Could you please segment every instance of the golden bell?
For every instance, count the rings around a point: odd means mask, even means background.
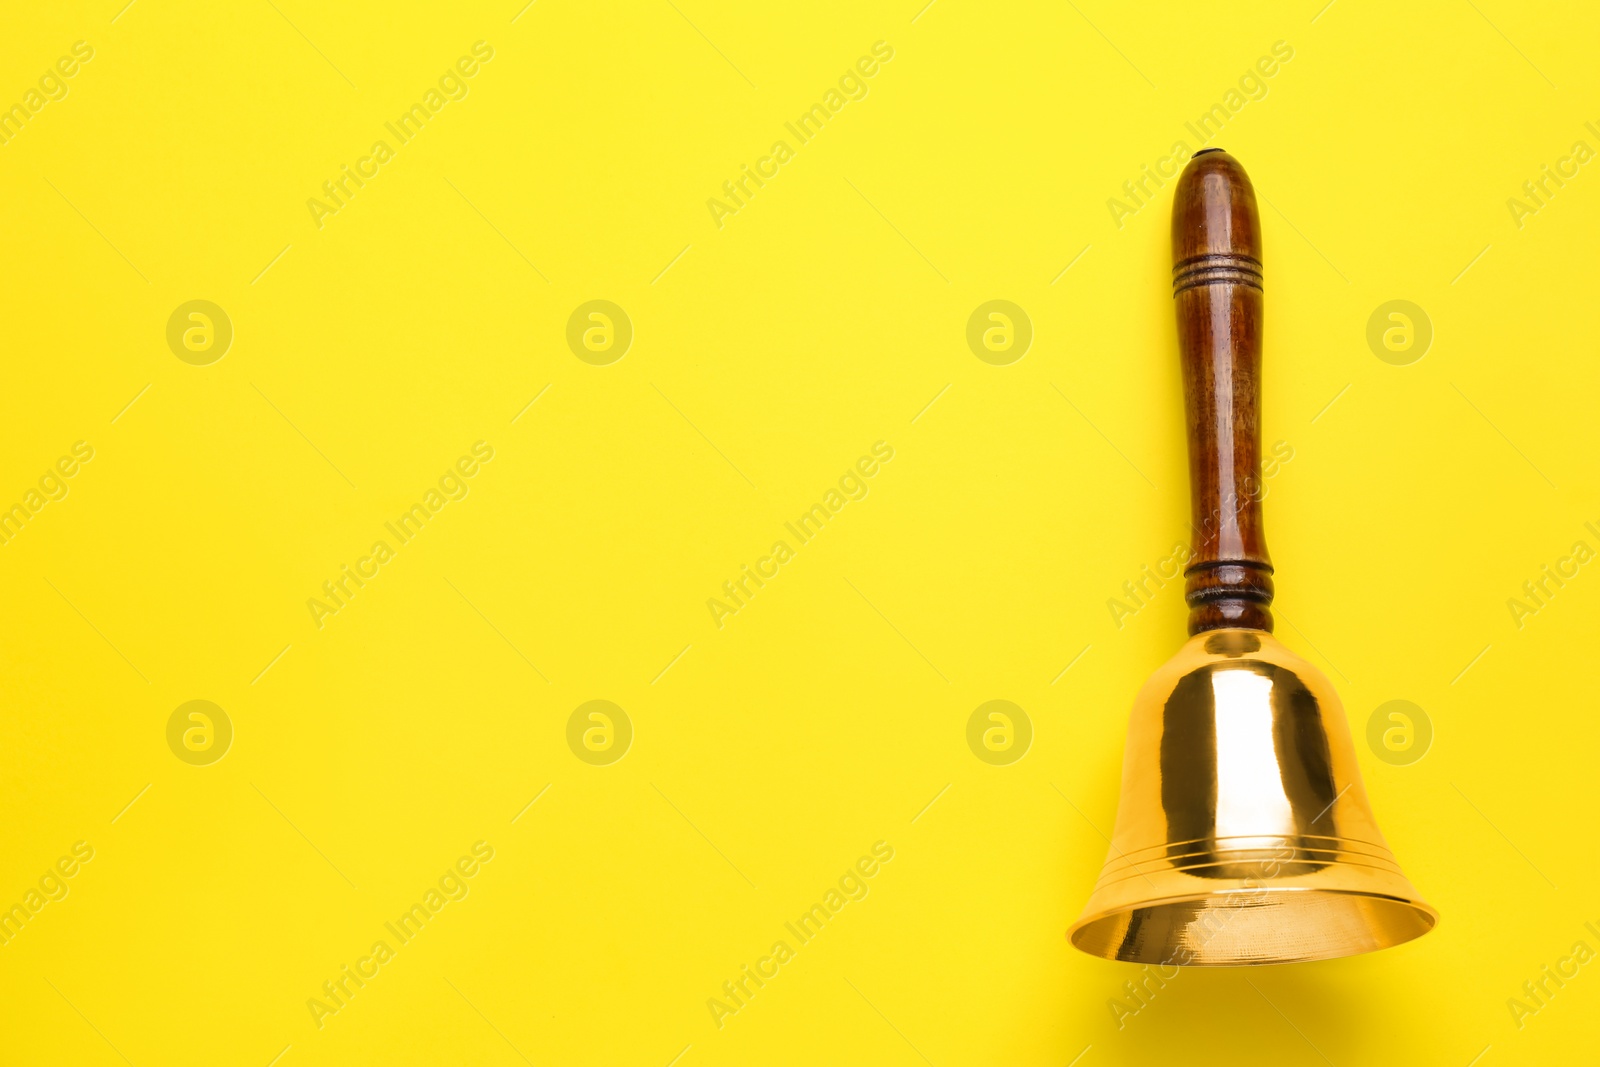
[[[1185,572],[1190,640],[1145,685],[1134,704],[1123,765],[1121,799],[1108,859],[1081,918],[1068,933],[1075,947],[1104,958],[1156,965],[1242,965],[1335,958],[1395,945],[1429,932],[1439,919],[1404,876],[1379,831],[1364,792],[1345,715],[1328,680],[1272,637],[1273,571],[1263,532],[1259,414],[1263,293],[1261,232],[1252,184],[1239,162],[1218,148],[1198,151],[1175,184],[1172,234],[1174,291],[1189,443],[1193,546]]]
[[[1218,629],[1196,635],[1146,683],[1134,704],[1124,759],[1121,796],[1108,859],[1082,916],[1068,933],[1075,947],[1108,959],[1163,965],[1229,965],[1277,963],[1340,957],[1400,944],[1431,930],[1438,918],[1401,871],[1375,822],[1362,784],[1344,711],[1330,684],[1319,672],[1263,630]]]

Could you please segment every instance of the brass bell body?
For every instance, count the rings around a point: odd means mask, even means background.
[[[1346,956],[1402,943],[1429,931],[1439,918],[1404,876],[1379,831],[1363,787],[1345,714],[1328,680],[1263,629],[1217,629],[1197,634],[1143,686],[1133,708],[1124,758],[1120,803],[1108,858],[1084,913],[1068,932],[1073,945],[1096,956],[1139,963],[1212,966],[1290,962]]]

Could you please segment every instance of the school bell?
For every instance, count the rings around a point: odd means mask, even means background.
[[[1259,400],[1262,293],[1260,230],[1253,188],[1239,162],[1217,148],[1196,153],[1177,182],[1173,214],[1174,286],[1188,421],[1194,553],[1185,571],[1190,639],[1145,685],[1134,703],[1124,756],[1120,802],[1107,860],[1082,915],[1068,933],[1073,946],[1099,957],[1138,963],[1186,966],[1268,964],[1341,957],[1397,945],[1431,931],[1439,917],[1408,881],[1379,830],[1363,786],[1346,716],[1328,680],[1272,636],[1273,577],[1261,524]]]

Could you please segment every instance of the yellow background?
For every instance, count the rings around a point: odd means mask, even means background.
[[[783,9],[706,0],[368,5],[110,1],[12,8],[0,49],[0,103],[17,102],[76,40],[96,50],[68,87],[2,147],[0,505],[18,501],[76,440],[96,454],[0,553],[4,679],[0,903],[18,902],[77,840],[96,854],[0,953],[0,1060],[83,1064],[704,1064],[1547,1063],[1593,1056],[1600,966],[1588,966],[1519,1030],[1505,1003],[1600,924],[1600,866],[1593,849],[1597,568],[1589,564],[1519,630],[1506,603],[1600,521],[1594,254],[1600,174],[1591,162],[1519,229],[1505,202],[1600,124],[1593,12],[1503,3],[1208,5],[823,3]],[[1373,802],[1395,852],[1444,923],[1420,942],[1357,959],[1254,971],[1186,972],[1119,1029],[1108,1004],[1137,969],[1080,955],[1064,939],[1104,859],[1129,701],[1184,635],[1178,583],[1118,628],[1106,603],[1185,534],[1188,501],[1166,242],[1171,186],[1118,228],[1105,203],[1186,133],[1279,40],[1295,52],[1219,136],[1260,190],[1267,262],[1266,437],[1293,447],[1266,500],[1284,640],[1326,671],[1344,698]],[[705,605],[880,439],[896,450],[869,487],[720,630]],[[719,1030],[706,1005],[879,840],[896,850],[869,888]],[[320,630],[305,605],[479,439],[496,458]],[[868,87],[719,230],[705,204],[881,39],[895,49]],[[320,1030],[306,1005],[480,839],[496,850],[469,886]],[[305,205],[480,39],[495,57],[320,230]],[[1036,736],[1019,763],[990,767],[966,747],[967,716],[991,698],[1025,708]],[[991,367],[966,347],[967,316],[990,298],[1023,306],[1036,336],[1020,362]],[[636,734],[621,762],[590,767],[567,747],[567,717],[593,698],[622,706]],[[624,307],[636,334],[620,362],[589,366],[564,341],[568,315],[592,298]],[[192,367],[167,348],[167,318],[192,298],[224,307],[236,336],[220,362]],[[223,707],[236,734],[221,762],[190,767],[166,745],[168,716],[194,698]],[[1368,715],[1393,698],[1423,707],[1436,735],[1420,762],[1382,763],[1364,742]],[[1367,318],[1393,298],[1424,307],[1435,337],[1421,361],[1393,367],[1367,347]]]

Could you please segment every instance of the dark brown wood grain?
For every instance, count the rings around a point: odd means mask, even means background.
[[[1173,281],[1187,415],[1194,551],[1185,573],[1190,635],[1227,627],[1272,631],[1273,571],[1262,527],[1259,415],[1262,313],[1262,274],[1259,219],[1252,184],[1240,164],[1221,149],[1208,149],[1194,155],[1177,183],[1172,218]]]

